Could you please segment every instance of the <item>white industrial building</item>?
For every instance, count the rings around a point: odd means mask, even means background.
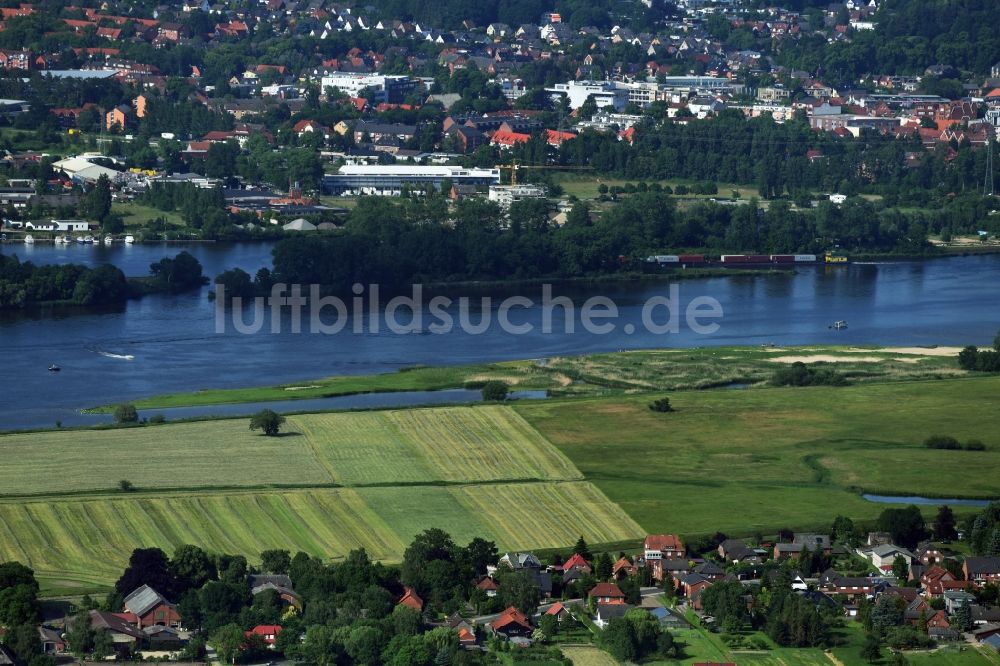
[[[343,196],[366,195],[399,196],[406,187],[417,193],[431,186],[437,191],[441,190],[443,181],[447,180],[456,185],[471,185],[483,188],[500,183],[500,169],[466,168],[454,166],[380,165],[344,165],[338,173],[324,176],[324,190],[330,194]]]
[[[742,86],[723,78],[692,76],[667,77],[660,82],[654,81],[573,81],[557,84],[545,90],[555,98],[565,96],[568,100],[570,107],[575,110],[584,104],[589,97],[593,97],[598,108],[610,108],[620,113],[630,101],[644,107],[657,101],[670,102],[696,94],[708,94],[728,90],[738,91]]]
[[[488,196],[489,200],[497,203],[503,208],[509,208],[512,203],[526,199],[546,197],[546,190],[542,187],[536,185],[526,184],[519,184],[517,185],[495,185],[489,187]]]
[[[408,76],[402,75],[385,75],[345,72],[330,72],[321,77],[321,91],[325,92],[329,87],[352,97],[359,97],[364,91],[369,90],[373,92],[377,102],[400,103],[416,89],[418,82]]]

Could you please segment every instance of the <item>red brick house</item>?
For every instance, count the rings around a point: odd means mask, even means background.
[[[265,644],[269,647],[273,649],[276,643],[277,636],[283,628],[279,625],[258,625],[244,634],[248,638],[252,636],[260,636]]]
[[[181,618],[174,604],[169,602],[152,588],[146,584],[134,591],[126,597],[123,604],[127,612],[135,615],[137,627],[142,628],[153,626],[168,626],[174,628],[181,628]]]
[[[563,571],[570,571],[576,569],[582,572],[590,573],[592,570],[591,566],[587,560],[575,552],[570,558],[563,563],[562,568]]]
[[[1000,557],[967,557],[963,563],[963,571],[966,580],[972,582],[977,588],[987,583],[1000,583]]]
[[[872,579],[863,577],[841,577],[828,583],[825,590],[830,594],[841,594],[852,600],[860,596],[871,596],[874,592],[876,586]]]
[[[927,621],[928,628],[934,628],[947,629],[951,627],[950,623],[948,621],[944,610],[939,610],[931,617]]]
[[[612,577],[618,580],[636,575],[638,572],[638,567],[630,560],[627,557],[623,556],[614,563],[612,570]]]
[[[412,609],[418,612],[422,611],[424,603],[421,597],[411,588],[407,586],[404,589],[404,595],[399,601],[397,605],[401,605]]]
[[[598,583],[588,594],[589,599],[596,603],[613,604],[625,604],[625,595],[615,583]]]
[[[477,584],[477,588],[485,591],[487,596],[491,598],[497,596],[499,587],[495,580],[488,576],[484,576]]]
[[[502,635],[508,637],[521,637],[530,636],[533,631],[531,623],[527,616],[516,608],[512,606],[506,609],[490,626],[495,635]]]
[[[651,569],[655,580],[662,581],[664,576],[663,561],[670,559],[681,559],[685,557],[686,550],[679,536],[675,534],[663,534],[659,535],[648,535],[644,542],[644,558],[647,567]]]

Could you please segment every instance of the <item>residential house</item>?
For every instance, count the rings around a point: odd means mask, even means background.
[[[950,590],[942,594],[945,604],[945,609],[950,616],[956,613],[959,609],[967,606],[971,606],[976,603],[976,596],[964,590]]]
[[[696,566],[693,572],[702,576],[709,580],[715,581],[724,578],[726,574],[725,570],[720,567],[716,564],[712,562],[705,562]]]
[[[64,652],[67,646],[61,632],[57,630],[43,625],[38,628],[40,645],[43,654],[55,654]]]
[[[592,568],[588,561],[579,554],[575,553],[562,564],[562,571],[567,571],[578,570],[585,573],[592,573]]]
[[[602,604],[625,604],[625,595],[617,585],[613,583],[602,582],[598,584],[588,592],[588,598],[595,603]]]
[[[972,622],[976,627],[992,624],[1000,624],[1000,607],[994,606],[986,606],[978,604],[974,604],[970,607],[971,611]]]
[[[331,136],[331,130],[325,126],[313,120],[300,120],[293,126],[293,131],[298,137],[302,137],[305,133],[317,133],[322,135],[325,140],[329,140]]]
[[[712,586],[713,582],[701,574],[693,573],[684,575],[680,579],[680,585],[684,595],[688,601],[688,605],[695,610],[702,611],[701,595],[704,590]]]
[[[966,580],[972,582],[977,588],[987,583],[1000,583],[1000,557],[967,557],[963,563],[962,569]]]
[[[594,622],[599,628],[604,629],[612,619],[621,618],[632,608],[625,603],[597,603]]]
[[[374,123],[360,120],[355,124],[353,132],[355,144],[360,144],[366,141],[377,143],[387,141],[402,143],[414,138],[416,131],[416,127],[411,125]]]
[[[533,627],[528,617],[515,607],[511,606],[502,612],[498,618],[489,625],[494,635],[503,636],[508,638],[517,637],[529,637],[533,631]]]
[[[501,149],[508,149],[518,144],[526,143],[532,138],[527,134],[514,132],[502,129],[500,129],[493,133],[490,141],[490,145],[498,147]]]
[[[497,597],[499,586],[495,580],[488,576],[484,576],[477,584],[477,588],[485,591],[487,597],[492,598]]]
[[[804,547],[808,547],[810,551],[814,551],[820,550],[826,555],[830,555],[832,548],[829,536],[824,534],[804,533],[794,533],[792,542],[795,544],[800,544]]]
[[[904,611],[904,620],[914,626],[918,626],[922,618],[926,619],[935,612],[930,606],[927,600],[921,597],[917,597],[909,602]]]
[[[177,628],[181,628],[181,618],[175,606],[148,585],[143,585],[124,598],[123,604],[126,611],[135,615],[137,619],[137,624],[140,629],[149,626],[159,625]]]
[[[274,590],[278,595],[284,605],[290,606],[300,610],[302,609],[302,601],[300,596],[294,591],[290,577],[286,575],[252,575],[248,578],[251,595],[256,596],[269,590]]]
[[[655,580],[662,581],[664,576],[664,560],[685,558],[686,550],[679,536],[675,534],[660,534],[658,535],[649,535],[644,539],[643,555],[646,566],[651,569]]]
[[[4,645],[0,643],[0,666],[17,666],[19,662],[11,650]]]
[[[145,648],[154,651],[173,651],[181,649],[190,641],[187,633],[182,636],[180,630],[170,627],[159,625],[153,625],[143,629]]]
[[[552,616],[556,617],[557,621],[561,622],[569,615],[569,611],[562,602],[556,601],[549,609],[545,611],[544,615]]]
[[[446,133],[455,142],[456,146],[463,153],[471,153],[481,146],[489,143],[490,139],[482,132],[476,128],[463,125],[454,124]]]
[[[626,556],[621,556],[614,564],[612,568],[612,577],[618,580],[636,575],[638,574],[639,567]]]
[[[744,541],[740,539],[726,539],[720,543],[717,550],[719,557],[728,562],[734,562],[738,563],[743,560],[755,556],[754,551],[748,547]]]
[[[863,577],[839,577],[826,585],[826,591],[832,595],[841,594],[853,600],[861,596],[871,597],[878,591],[884,588],[885,584],[879,579]]]
[[[891,572],[896,558],[902,556],[908,565],[917,557],[909,550],[890,544],[884,544],[875,547],[869,551],[865,551],[864,555],[875,567],[884,572]]]
[[[532,553],[508,552],[499,558],[499,565],[507,566],[509,568],[516,571],[524,569],[529,569],[540,570],[542,565],[538,558]]]
[[[915,553],[916,558],[925,566],[929,566],[943,563],[948,555],[942,548],[933,543],[927,543],[919,546]]]
[[[949,629],[951,625],[944,610],[939,610],[927,620],[928,629],[932,628]]]
[[[95,630],[105,630],[109,631],[116,650],[123,653],[127,652],[132,653],[137,647],[141,647],[145,637],[143,631],[124,619],[108,612],[96,610],[90,610],[90,616],[91,628]],[[71,630],[71,625],[75,618],[70,618],[67,622],[67,630]]]
[[[421,597],[410,587],[406,586],[404,589],[404,594],[397,604],[403,606],[410,608],[418,612],[422,612],[424,603]]]
[[[253,636],[260,636],[266,646],[270,649],[274,649],[277,637],[283,628],[279,625],[257,625],[250,630],[245,632],[245,636],[249,638]]]

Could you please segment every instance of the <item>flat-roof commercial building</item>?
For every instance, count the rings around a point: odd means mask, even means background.
[[[324,176],[324,188],[327,193],[335,195],[366,195],[399,196],[405,187],[418,192],[430,186],[440,192],[444,180],[450,180],[452,184],[463,184],[486,187],[500,183],[500,169],[467,168],[452,166],[382,165],[346,165],[341,168],[339,173]]]
[[[328,88],[332,88],[352,97],[359,97],[365,90],[372,90],[377,102],[402,103],[409,95],[415,91],[419,82],[405,75],[386,75],[344,72],[328,72],[321,79],[321,91],[325,92]]]

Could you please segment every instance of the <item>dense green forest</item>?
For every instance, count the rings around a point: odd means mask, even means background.
[[[280,241],[274,249],[275,277],[287,283],[320,283],[345,291],[354,283],[379,283],[390,289],[420,282],[588,276],[638,270],[644,257],[658,252],[686,250],[713,252],[818,253],[835,247],[912,254],[926,253],[928,225],[942,223],[925,216],[878,210],[874,204],[858,199],[839,207],[823,201],[818,208],[796,213],[786,201],[773,202],[766,211],[754,205],[725,206],[709,203],[678,210],[672,197],[660,192],[645,192],[625,198],[594,222],[585,204],[578,202],[561,228],[549,222],[546,203],[534,199],[513,203],[508,227],[498,207],[489,202],[473,200],[459,202],[453,213],[454,225],[441,224],[448,212],[440,196],[397,202],[372,197],[360,200],[341,233],[315,238],[294,237]]]

